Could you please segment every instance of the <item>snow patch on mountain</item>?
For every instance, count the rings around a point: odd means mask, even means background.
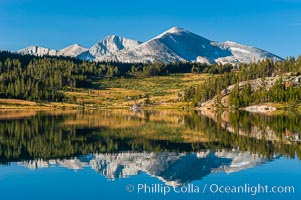
[[[275,61],[280,61],[283,59],[273,54],[255,47],[248,46],[229,41],[225,41],[227,42],[216,43],[218,42],[211,43],[214,45],[222,49],[228,50],[231,51],[232,56],[220,57],[216,59],[215,60],[216,63],[223,63],[221,64],[230,63],[234,64],[241,63],[247,63],[256,62],[267,58],[271,59]]]
[[[249,51],[239,48],[233,47],[228,48],[233,52],[233,51],[236,52],[247,53],[251,53]]]
[[[196,60],[196,62],[201,63],[209,64],[213,63],[213,61],[208,59],[208,58],[200,56],[198,56]]]

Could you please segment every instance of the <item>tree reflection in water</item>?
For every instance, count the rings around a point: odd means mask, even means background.
[[[244,112],[232,113],[223,113],[219,115],[212,115],[196,113],[186,113],[174,111],[143,111],[139,113],[122,110],[110,110],[108,111],[69,111],[41,112],[1,111],[0,116],[0,163],[6,163],[16,161],[20,161],[40,159],[46,160],[53,159],[59,159],[97,153],[115,153],[127,151],[142,152],[184,152],[223,151],[231,151],[237,149],[269,159],[276,155],[284,155],[293,159],[296,155],[301,159],[300,146],[301,116],[292,114],[271,116],[254,114]]]

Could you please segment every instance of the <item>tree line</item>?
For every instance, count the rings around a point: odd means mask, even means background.
[[[89,88],[94,87],[93,80],[98,77],[116,77],[120,74],[118,67],[113,65],[110,63],[99,63],[82,61],[75,59],[59,57],[39,57],[15,54],[7,52],[0,52],[0,98],[12,98],[36,101],[62,101],[64,97],[62,90],[73,88]]]
[[[277,62],[267,59],[255,63],[235,65],[227,64],[215,64],[179,62],[180,63],[156,63],[148,64],[138,63],[134,64],[130,63],[98,62],[83,61],[75,58],[57,57],[43,56],[45,57],[39,57],[28,55],[23,55],[2,51],[0,54],[0,98],[12,98],[36,101],[62,101],[65,99],[63,91],[78,88],[88,88],[101,89],[102,87],[97,80],[105,78],[130,78],[156,76],[164,76],[173,73],[208,73],[213,75],[202,83],[202,84],[188,88],[185,92],[184,99],[187,101],[192,101],[194,106],[201,102],[207,101],[215,96],[219,97],[221,92],[230,85],[237,84],[242,81],[247,81],[259,78],[266,79],[264,78],[291,72],[297,75],[301,73],[301,56],[297,59],[291,57],[281,62]],[[253,101],[260,102],[270,101],[277,102],[298,102],[301,100],[299,87],[284,87],[281,79],[269,92],[262,90],[255,92],[247,86],[243,90],[235,88],[230,96],[230,102],[233,107],[238,107],[248,105]]]
[[[64,100],[64,95],[62,91],[77,88],[91,88],[100,89],[101,85],[95,83],[95,81],[104,78],[117,78],[121,77],[130,78],[156,76],[164,76],[173,73],[186,73],[191,72],[195,73],[210,72],[215,73],[220,72],[218,67],[197,63],[170,63],[166,64],[158,63],[147,64],[139,63],[135,64],[127,63],[103,62],[97,62],[83,61],[75,58],[57,57],[46,56],[40,57],[29,55],[22,55],[4,51],[0,51],[0,98],[13,98],[34,101],[57,101],[59,102]],[[221,69],[229,71],[230,66]]]
[[[229,97],[229,105],[235,108],[251,105],[251,103],[270,102],[287,102],[296,103],[301,101],[301,90],[300,85],[286,85],[281,76],[286,73],[291,73],[292,76],[299,76],[301,73],[301,56],[296,59],[292,56],[281,62],[273,62],[272,60],[268,59],[263,60],[256,63],[244,64],[233,66],[231,70],[224,70],[225,66],[219,65],[215,66],[217,72],[220,71],[217,75],[212,76],[205,80],[202,84],[188,88],[185,91],[184,99],[187,101],[192,101],[193,106],[197,106],[201,103],[216,97],[217,103],[220,104],[221,96],[221,92],[231,85],[235,85]],[[254,91],[250,85],[249,81],[256,79],[262,79],[262,83],[265,83],[265,79],[268,77],[275,77],[277,76],[281,78],[267,91],[265,85],[264,85],[258,90]],[[239,83],[246,80],[247,84],[243,88],[239,87]]]

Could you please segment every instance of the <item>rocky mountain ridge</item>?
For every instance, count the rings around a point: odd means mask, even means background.
[[[56,50],[37,46],[32,46],[16,51],[19,53],[40,56],[66,56],[75,57],[84,60],[106,61],[110,61],[128,63],[152,63],[157,62],[161,63],[182,62],[216,63],[222,63],[220,64],[230,63],[234,64],[255,62],[267,58],[277,61],[281,61],[281,58],[273,54],[255,47],[248,46],[229,41],[223,42],[215,42],[195,34],[187,30],[178,27],[174,27],[147,41],[143,42],[113,35],[108,36],[94,45],[90,49],[76,44],[72,45],[60,50]]]

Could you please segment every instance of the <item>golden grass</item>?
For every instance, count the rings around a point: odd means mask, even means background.
[[[180,79],[183,81],[183,85],[189,87],[193,85],[199,85],[201,83],[206,79],[210,77],[210,75],[208,74],[198,74],[186,73],[188,74],[184,74],[183,78]]]
[[[179,99],[179,94],[183,94],[185,89],[193,85],[197,85],[210,76],[206,74],[197,74],[187,73],[185,74],[174,74],[170,76],[165,76],[131,79],[107,79],[101,80],[98,84],[106,89],[97,90],[93,89],[76,89],[76,91],[72,91],[64,92],[69,101],[73,100],[73,103],[48,103],[38,104],[34,102],[11,99],[0,99],[0,109],[42,109],[46,110],[57,109],[79,109],[84,108],[91,109],[95,108],[99,109],[114,108],[128,108],[138,102],[143,104],[148,95],[151,102],[151,106],[145,106],[144,109],[150,109],[154,108],[163,109],[178,109],[182,107],[186,107],[189,105],[180,98]]]
[[[38,104],[35,102],[22,100],[14,99],[0,99],[0,106],[1,104],[14,105],[19,105],[34,106]]]

